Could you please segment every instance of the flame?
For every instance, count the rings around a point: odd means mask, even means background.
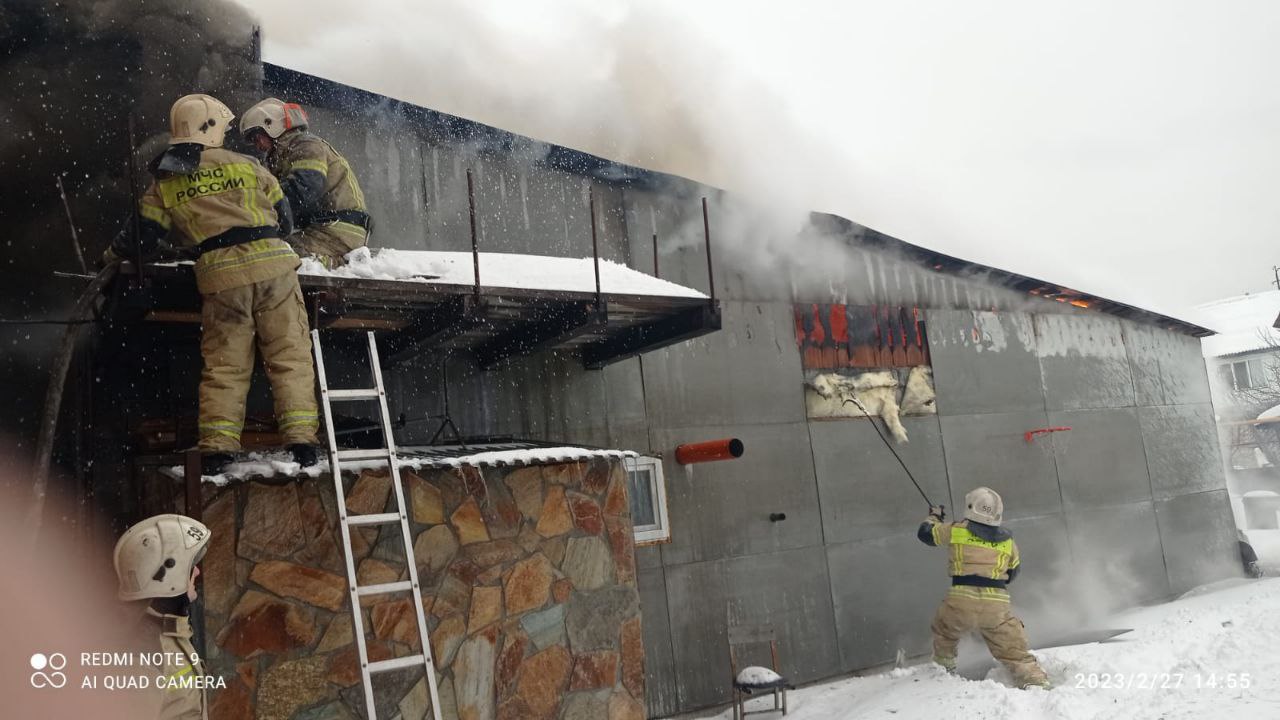
[[[1083,300],[1071,300],[1070,303],[1074,306],[1082,308],[1089,308],[1090,306],[1089,301]]]

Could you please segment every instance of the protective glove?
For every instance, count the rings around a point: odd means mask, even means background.
[[[945,514],[945,505],[939,505],[929,507],[929,515],[936,518],[940,521],[945,520],[946,514]]]

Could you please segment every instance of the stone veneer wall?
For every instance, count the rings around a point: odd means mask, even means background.
[[[644,663],[631,524],[624,471],[618,460],[594,459],[589,462],[510,468],[407,471],[403,473],[434,656],[437,664],[443,717],[465,720],[642,720],[644,716]],[[251,482],[208,492],[204,517],[214,536],[203,566],[206,650],[210,671],[228,678],[228,689],[213,692],[212,718],[331,720],[365,717],[330,477],[277,484]],[[417,653],[418,641],[411,600],[406,593],[362,599],[372,660]],[[357,529],[353,545],[361,584],[389,582],[408,577],[397,526]],[[428,691],[421,670],[408,669],[374,676],[378,717],[428,718]],[[394,503],[387,473],[363,472],[347,489],[351,513],[380,512]]]

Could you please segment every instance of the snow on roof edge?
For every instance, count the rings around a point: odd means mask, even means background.
[[[484,451],[456,456],[435,456],[415,455],[412,447],[402,448],[396,468],[413,470],[470,467],[481,469],[489,467],[517,467],[565,463],[600,458],[637,458],[639,453],[628,450],[559,446],[555,447],[535,447],[512,450]],[[226,472],[218,475],[202,477],[202,481],[220,487],[235,483],[262,479],[285,478],[316,478],[330,474],[328,458],[324,456],[317,465],[305,469],[300,466],[284,451],[250,452],[246,459],[229,465]],[[386,462],[381,460],[367,460],[342,463],[343,473],[386,468]],[[177,480],[184,477],[183,466],[162,467],[160,471]]]

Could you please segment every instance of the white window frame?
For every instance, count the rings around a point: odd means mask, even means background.
[[[662,459],[654,456],[639,456],[624,459],[624,469],[629,473],[645,470],[649,471],[651,480],[649,487],[651,500],[654,508],[656,524],[643,526],[634,525],[635,520],[633,516],[633,535],[636,547],[669,542],[671,534],[667,508],[667,498]],[[629,505],[630,503],[630,477],[628,477]]]
[[[1248,358],[1241,360],[1235,361],[1230,364],[1233,387],[1237,390],[1258,388],[1265,385],[1267,369],[1262,358]],[[1247,382],[1246,384],[1241,384],[1241,373]],[[1243,373],[1237,372],[1237,366],[1242,366]],[[1255,372],[1259,377],[1254,378]]]

